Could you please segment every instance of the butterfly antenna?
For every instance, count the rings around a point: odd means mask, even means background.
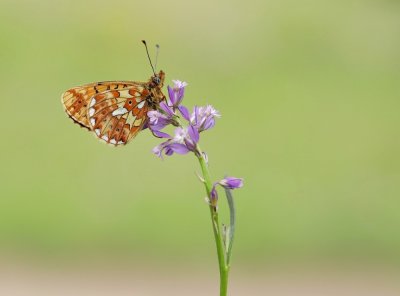
[[[154,66],[155,70],[157,70],[157,66],[159,51],[160,47],[159,44],[156,44],[156,49],[155,64],[155,68]]]
[[[153,71],[154,75],[156,75],[153,65],[151,61],[150,56],[148,50],[147,44],[145,40],[142,40],[142,42],[145,46],[147,55],[151,66]]]

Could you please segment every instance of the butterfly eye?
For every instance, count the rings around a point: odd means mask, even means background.
[[[153,82],[158,85],[158,83],[159,85],[161,81],[159,77],[157,76],[156,75],[153,79]]]

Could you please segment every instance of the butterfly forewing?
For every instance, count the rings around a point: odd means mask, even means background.
[[[110,81],[106,82],[99,82],[85,85],[67,90],[62,96],[62,102],[66,112],[74,121],[84,127],[90,129],[90,128],[87,116],[87,112],[89,101],[96,93],[100,93],[111,89],[116,90],[126,88],[133,85],[134,83],[130,81]]]
[[[87,116],[89,121],[90,129],[94,131],[97,137],[111,144],[118,145],[125,144],[137,134],[142,128],[146,121],[148,108],[146,98],[150,92],[143,86],[138,84],[130,87],[118,90],[109,90],[94,95],[89,101],[89,107],[87,112]]]

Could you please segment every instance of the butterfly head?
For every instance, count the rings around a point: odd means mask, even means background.
[[[163,86],[164,81],[165,77],[165,73],[162,71],[159,72],[159,73],[153,76],[152,75],[151,81],[155,88],[156,87],[162,88]]]

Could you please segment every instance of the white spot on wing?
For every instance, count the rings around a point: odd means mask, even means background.
[[[127,113],[128,111],[127,109],[123,107],[119,107],[119,108],[113,111],[112,114],[114,116],[123,115]]]
[[[141,109],[143,107],[145,103],[145,101],[143,101],[137,105],[137,108]]]
[[[112,144],[117,144],[116,140],[115,139],[111,139],[110,142]]]
[[[90,122],[92,126],[94,126],[96,121],[95,120],[94,118],[90,118]]]
[[[118,141],[118,144],[124,144],[124,142],[122,141]]]
[[[95,131],[96,135],[100,135],[100,129],[95,129]]]
[[[94,108],[90,108],[89,111],[89,116],[93,116],[95,112],[95,109]]]
[[[120,97],[127,98],[132,98],[132,95],[129,94],[129,89],[122,89],[124,90],[119,90],[120,93]]]
[[[102,138],[103,140],[108,141],[109,139],[107,135],[103,135]]]
[[[95,105],[96,101],[96,99],[94,98],[92,98],[90,103],[90,107],[93,107]]]

